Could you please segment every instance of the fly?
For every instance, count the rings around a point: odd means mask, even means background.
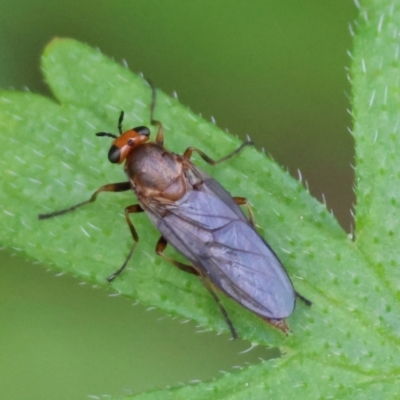
[[[220,291],[283,332],[289,329],[285,320],[294,310],[297,296],[310,306],[311,302],[296,292],[288,275],[275,253],[255,229],[254,217],[247,199],[243,197],[233,197],[215,180],[189,161],[194,151],[210,165],[216,165],[238,154],[245,146],[253,145],[249,139],[233,152],[218,160],[214,160],[195,147],[188,147],[182,156],[171,152],[164,148],[164,132],[162,123],[154,119],[156,100],[156,88],[152,85],[152,99],[150,115],[151,124],[159,127],[155,141],[149,141],[150,131],[146,126],[140,126],[123,132],[122,127],[124,112],[120,113],[118,124],[119,136],[105,132],[95,133],[100,137],[109,137],[114,139],[108,154],[109,162],[120,164],[125,161],[124,168],[128,181],[104,185],[94,192],[90,199],[65,209],[46,214],[40,214],[38,219],[47,219],[69,212],[94,201],[100,192],[119,192],[133,190],[139,203],[128,206],[124,214],[133,239],[133,244],[122,266],[107,278],[110,283],[124,270],[136,247],[139,237],[129,215],[135,213],[145,212],[161,234],[156,246],[156,253],[181,270],[198,276],[218,305],[230,329],[232,336],[236,338],[237,334],[227,312],[219,300],[215,290]],[[168,243],[186,257],[189,263],[185,264],[172,259],[163,253]],[[240,206],[247,207],[248,216],[243,212]]]

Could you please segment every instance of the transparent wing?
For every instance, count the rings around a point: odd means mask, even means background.
[[[167,241],[180,252],[208,278],[219,289],[248,309],[263,317],[279,319],[289,316],[293,311],[295,303],[295,296],[292,284],[285,270],[277,257],[269,246],[254,229],[239,207],[226,190],[213,179],[204,173],[200,190],[189,191],[183,198],[171,205],[165,206],[168,211],[163,218],[149,211],[149,216]]]

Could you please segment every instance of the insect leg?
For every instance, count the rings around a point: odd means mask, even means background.
[[[155,141],[157,144],[163,146],[164,142],[164,130],[163,126],[161,122],[156,120],[152,120],[150,124],[158,126],[158,132]]]
[[[121,111],[120,116],[118,120],[118,126],[117,124],[118,130],[120,135],[122,135],[123,131],[122,133],[122,124],[124,117],[124,111]]]
[[[233,200],[239,205],[243,205],[247,208],[249,220],[252,225],[254,229],[255,227],[255,221],[253,212],[251,207],[246,197],[233,197]]]
[[[151,125],[154,125],[158,127],[158,132],[156,137],[155,142],[160,145],[163,146],[164,142],[164,129],[162,123],[159,121],[154,119],[154,112],[156,105],[156,89],[152,82],[151,81],[147,79],[147,81],[151,88],[152,92],[152,100],[150,110],[150,115]]]
[[[232,322],[230,319],[228,314],[226,310],[221,303],[220,300],[214,291],[211,285],[208,280],[204,277],[200,275],[200,279],[218,305],[219,308],[227,324],[228,325],[232,335],[232,338],[235,339],[237,338],[237,334]]]
[[[296,291],[295,292],[296,297],[303,301],[306,305],[310,307],[312,304],[312,302],[306,298]]]
[[[133,245],[132,245],[127,257],[121,267],[107,278],[107,281],[111,282],[112,281],[124,270],[131,257],[136,246],[139,240],[139,237],[129,216],[130,213],[137,213],[145,211],[141,208],[141,206],[137,204],[136,205],[132,205],[126,208],[125,211],[125,217],[131,233],[134,241]]]
[[[184,158],[190,159],[192,155],[193,152],[197,152],[201,157],[206,162],[211,165],[215,165],[225,161],[231,158],[242,151],[243,148],[250,145],[253,145],[253,142],[251,140],[247,140],[247,141],[243,143],[235,150],[233,152],[222,158],[217,160],[214,160],[208,156],[202,151],[199,149],[194,147],[190,147],[186,149],[183,155]]]
[[[163,253],[168,244],[165,238],[162,235],[156,245],[156,253],[164,258],[164,259],[180,269],[186,272],[191,273],[199,277],[204,285],[218,305],[223,316],[226,322],[230,329],[233,338],[235,339],[237,338],[237,334],[232,322],[230,319],[226,310],[221,303],[219,299],[208,280],[203,276],[192,266],[185,264],[181,263],[170,258]]]
[[[163,253],[168,244],[166,240],[163,236],[161,236],[157,243],[156,248],[156,254],[164,258],[164,259],[183,271],[186,272],[199,276],[200,275],[198,271],[193,267],[189,265],[181,263],[170,258]]]
[[[193,151],[197,152],[206,162],[212,165],[215,165],[229,159],[240,152],[245,146],[249,145],[253,145],[253,143],[249,137],[246,142],[245,142],[234,151],[226,156],[218,160],[214,160],[207,156],[205,153],[198,149],[193,147],[188,148],[184,153],[184,158],[190,159]],[[150,119],[152,125],[158,126],[158,130],[155,142],[163,147],[164,141],[164,129],[162,123],[159,121],[154,119],[154,113],[156,105],[156,96],[157,98],[156,88],[152,82],[148,78],[146,80],[152,91],[152,100],[150,110]],[[120,123],[118,126],[120,127]]]
[[[101,187],[93,193],[89,200],[79,203],[71,207],[61,210],[46,214],[39,214],[39,219],[44,219],[51,218],[56,216],[61,215],[74,210],[79,207],[95,201],[97,196],[100,192],[118,192],[130,190],[131,186],[129,182],[120,182],[118,183],[108,184]]]

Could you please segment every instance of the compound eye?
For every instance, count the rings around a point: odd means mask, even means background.
[[[133,129],[133,130],[137,132],[140,135],[146,136],[146,137],[150,136],[150,132],[149,128],[148,128],[144,126],[140,126]]]
[[[121,151],[120,150],[117,146],[113,145],[112,145],[108,153],[108,158],[111,163],[119,163],[121,155]]]

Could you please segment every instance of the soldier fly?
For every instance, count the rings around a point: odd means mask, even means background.
[[[231,158],[253,142],[248,140],[230,154],[218,160],[213,160],[198,148],[190,147],[181,155],[170,152],[164,146],[164,131],[162,123],[153,118],[156,104],[156,88],[149,82],[152,89],[152,100],[150,110],[150,122],[159,128],[155,141],[149,141],[150,131],[146,126],[140,126],[123,132],[122,127],[124,112],[120,113],[118,124],[119,136],[105,132],[95,133],[100,137],[109,137],[114,139],[108,154],[109,162],[119,164],[125,162],[124,168],[128,181],[104,185],[94,192],[90,199],[63,210],[39,215],[39,219],[45,219],[64,214],[84,205],[95,201],[100,192],[118,192],[132,190],[140,203],[129,206],[125,209],[125,218],[133,238],[133,244],[122,266],[107,278],[110,283],[124,270],[136,247],[139,237],[129,215],[135,213],[145,212],[161,234],[155,249],[156,253],[181,270],[198,276],[217,303],[230,329],[233,339],[238,335],[227,313],[214,290],[220,291],[283,332],[289,331],[285,319],[293,312],[297,296],[311,306],[311,302],[296,292],[288,275],[275,253],[256,230],[252,211],[246,197],[233,197],[215,180],[200,169],[189,160],[195,151],[203,160],[213,166]],[[168,243],[186,257],[190,264],[185,264],[172,259],[163,253]],[[247,217],[239,206],[245,206],[248,213]]]

